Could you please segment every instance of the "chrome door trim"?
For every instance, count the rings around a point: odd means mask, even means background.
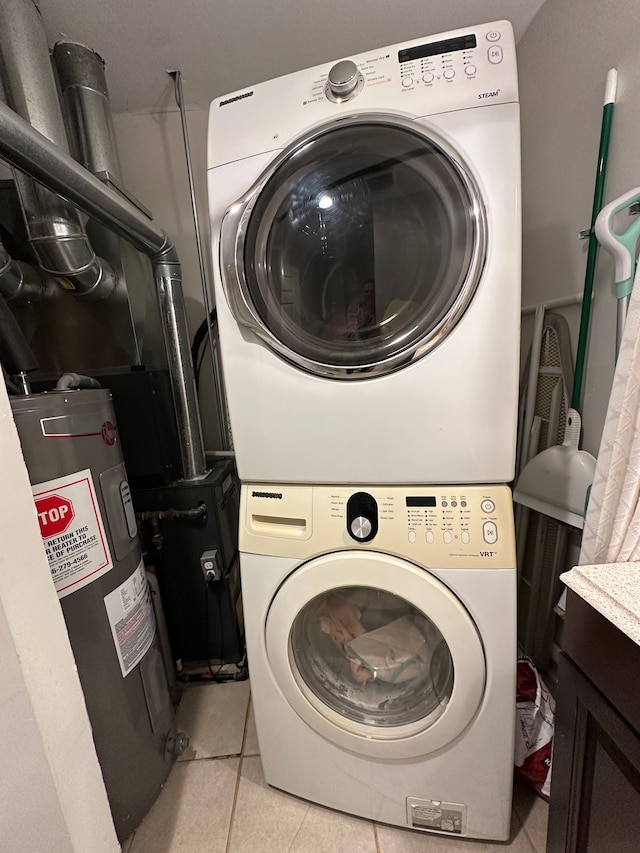
[[[236,321],[250,330],[272,350],[287,361],[313,375],[336,379],[361,379],[385,375],[400,369],[422,357],[437,347],[447,336],[461,318],[475,293],[485,267],[487,251],[487,216],[480,189],[469,167],[454,147],[435,130],[396,114],[368,113],[342,117],[320,125],[298,138],[288,146],[271,162],[244,196],[228,207],[222,219],[220,241],[220,266],[223,289],[230,309]],[[368,363],[345,366],[316,361],[294,351],[280,341],[264,323],[254,308],[244,272],[244,253],[247,228],[252,211],[266,184],[282,165],[303,147],[335,130],[357,125],[372,123],[400,128],[421,137],[440,150],[451,163],[468,194],[471,208],[469,212],[475,235],[469,267],[460,293],[443,319],[429,334],[384,359]]]

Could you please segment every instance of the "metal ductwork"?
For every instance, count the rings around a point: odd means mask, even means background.
[[[0,5],[0,76],[8,105],[67,155],[69,150],[47,43],[39,11],[32,0],[4,0]],[[110,264],[96,255],[88,238],[79,213],[62,199],[36,183],[27,175],[15,174],[15,180],[30,244],[43,270],[64,280],[62,286],[77,295],[95,299],[103,299],[113,294],[119,279]]]
[[[54,46],[53,57],[64,102],[72,141],[76,143],[75,159],[102,181],[114,186],[120,191],[121,173],[105,73],[105,66],[102,57],[91,48],[75,42],[59,41]]]
[[[76,42],[60,41],[54,45],[53,58],[65,107],[73,154],[76,160],[104,183],[113,188],[130,201],[151,220],[151,213],[125,189],[122,183],[122,176],[107,85],[104,60],[94,49]]]
[[[194,480],[205,475],[206,465],[182,291],[182,274],[176,251],[165,232],[157,227],[132,204],[101,182],[6,106],[0,102],[0,156],[15,168],[28,175],[53,192],[59,194],[126,239],[150,257],[156,284],[181,446],[181,455],[184,480]]]
[[[15,299],[22,301],[37,302],[44,298],[55,286],[55,280],[41,270],[23,262],[14,260],[9,254],[3,244],[0,241],[0,294],[7,300]]]

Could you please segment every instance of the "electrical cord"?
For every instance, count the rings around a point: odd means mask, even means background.
[[[220,673],[225,665],[224,658],[224,631],[222,628],[222,609],[219,597],[216,596],[219,624],[221,626],[220,637],[221,646],[220,653],[220,664],[215,672],[211,664],[211,658],[210,654],[211,650],[209,626],[209,611],[210,595],[213,595],[212,584],[217,582],[210,580],[205,583],[205,646],[207,658],[207,666],[212,679],[218,682]]]
[[[202,363],[202,357],[206,349],[205,347],[201,357],[200,351],[203,341],[208,340],[208,333],[209,327],[213,328],[217,323],[217,310],[214,306],[209,314],[208,318],[204,319],[198,328],[194,336],[191,348],[191,354],[196,383],[197,383]]]

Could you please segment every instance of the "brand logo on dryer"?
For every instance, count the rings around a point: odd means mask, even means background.
[[[254,92],[253,90],[236,96],[220,101],[218,105],[220,108],[227,105],[253,96]]]
[[[263,498],[278,499],[282,499],[283,497],[282,493],[274,492],[252,491],[252,497]]]
[[[489,558],[495,556],[497,552],[495,551],[480,551],[480,557]]]
[[[494,90],[496,91],[485,92],[478,94],[478,99],[487,99],[494,98],[499,96],[501,89]]]

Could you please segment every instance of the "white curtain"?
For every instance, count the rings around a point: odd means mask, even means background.
[[[640,560],[640,287],[640,263],[637,269],[615,373],[584,529],[579,564],[592,565]]]

